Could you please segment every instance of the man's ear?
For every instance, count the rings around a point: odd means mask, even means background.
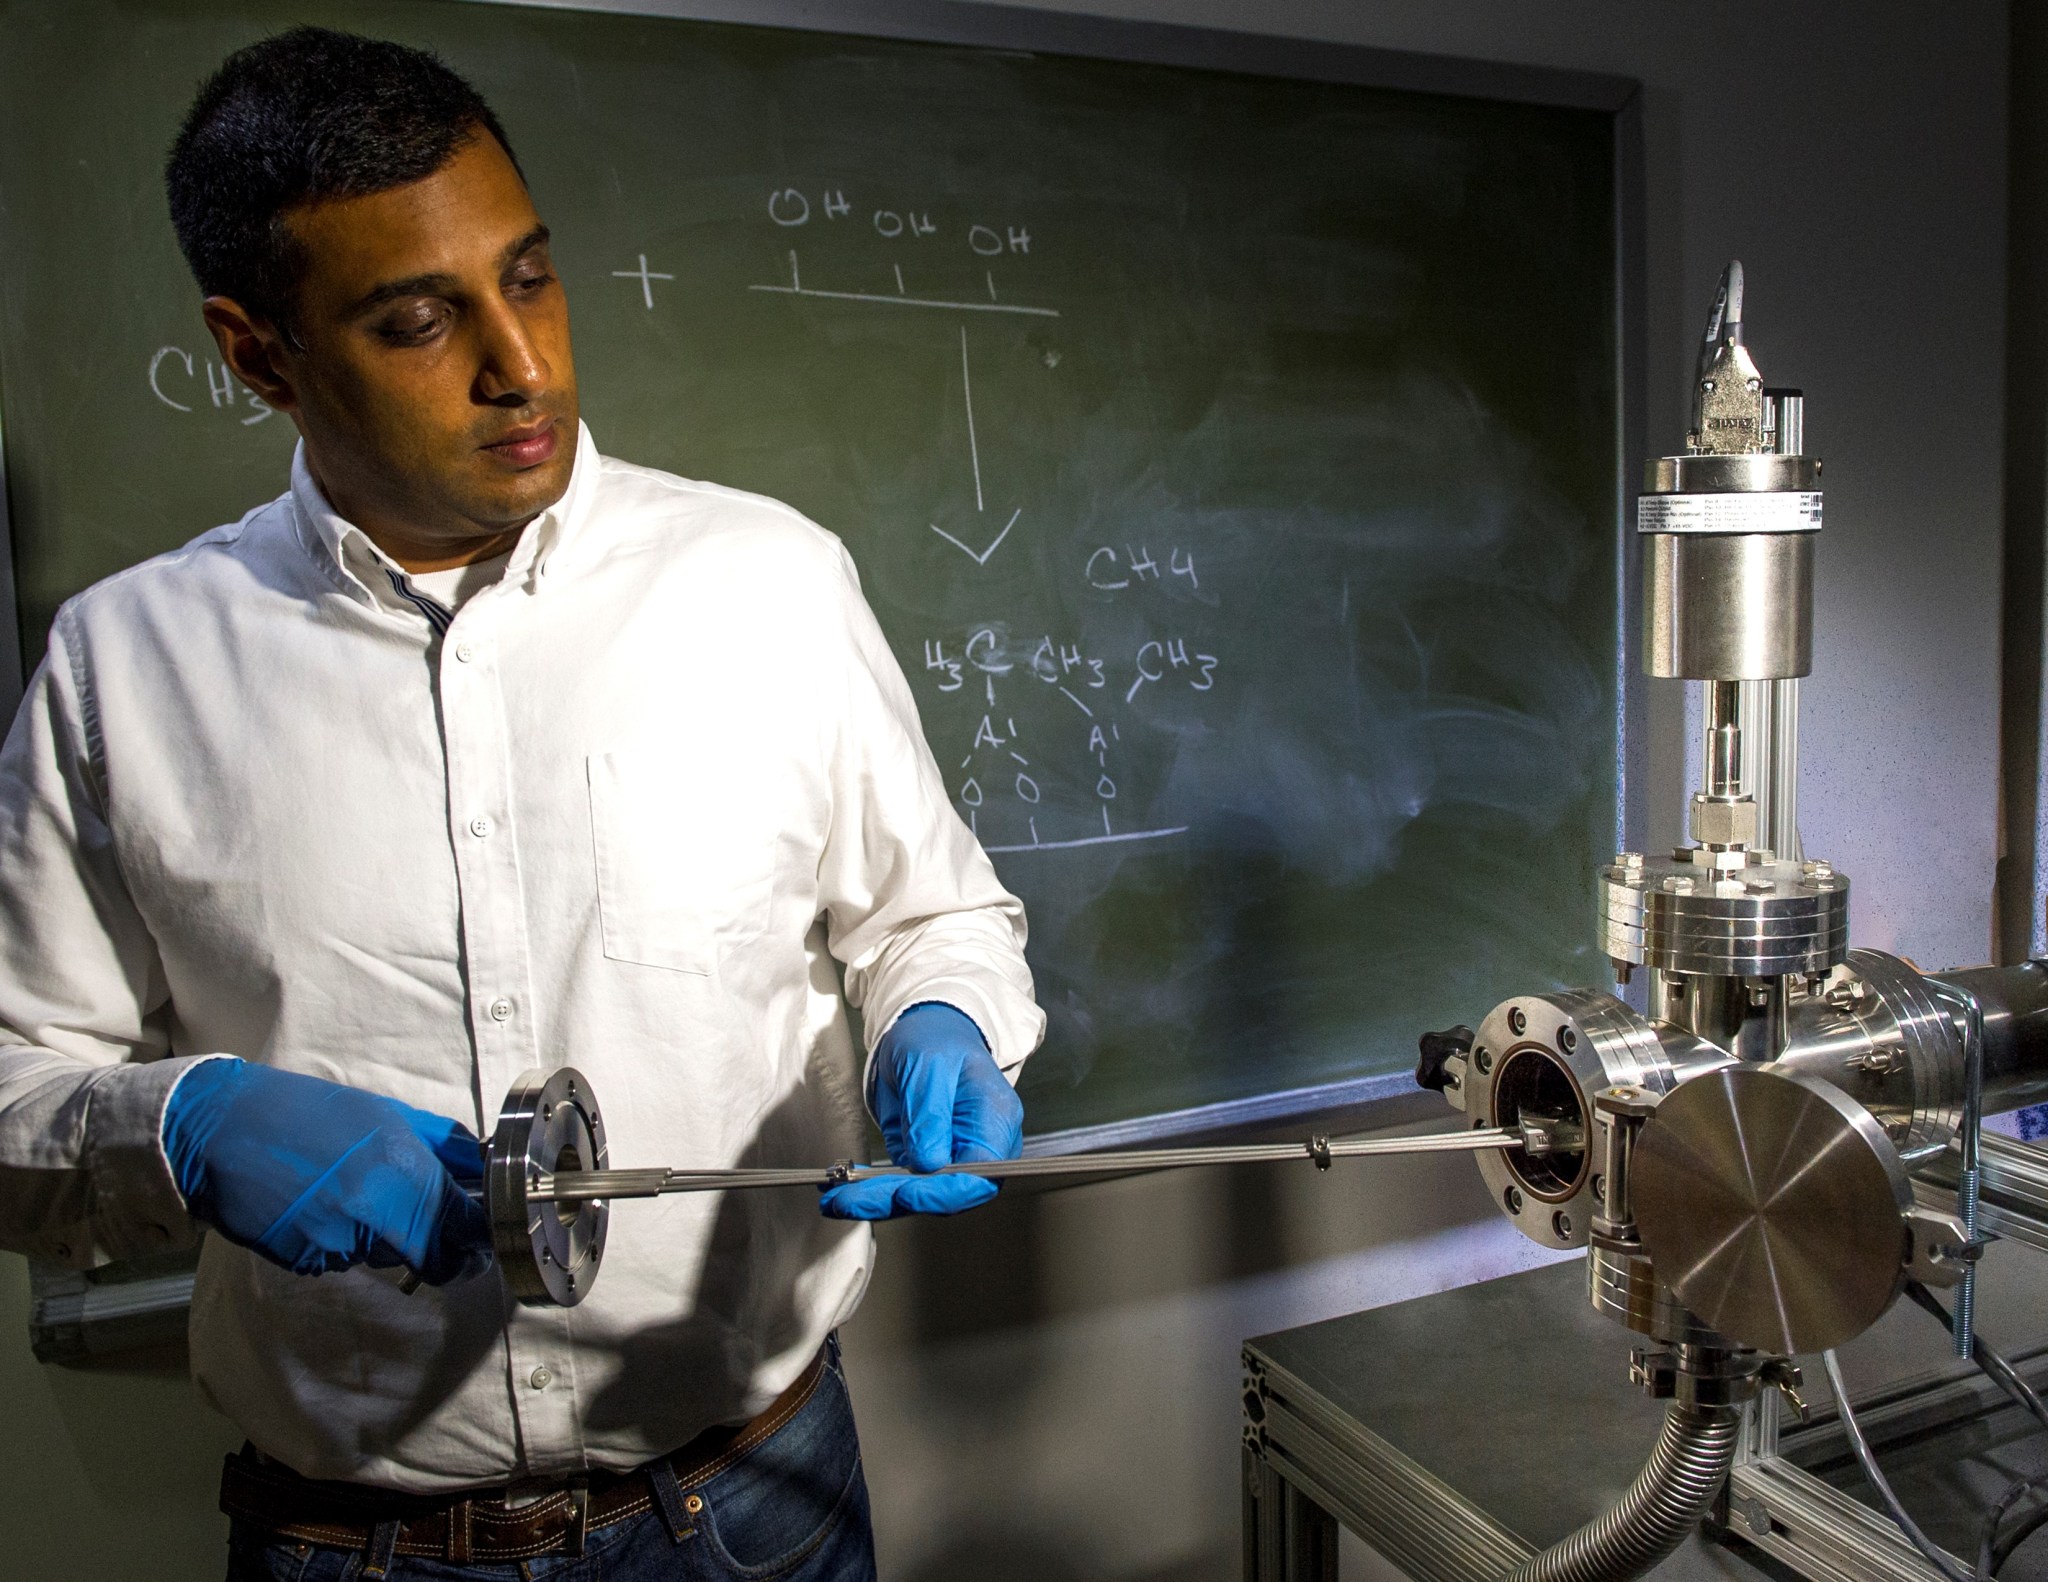
[[[290,413],[299,402],[289,372],[290,350],[283,334],[272,322],[249,311],[229,296],[210,296],[202,302],[202,313],[228,368],[270,407]]]

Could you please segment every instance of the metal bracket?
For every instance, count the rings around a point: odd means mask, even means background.
[[[1972,1266],[1980,1259],[1987,1239],[1973,1235],[1960,1215],[1916,1204],[1903,1214],[1908,1236],[1905,1276],[1931,1287],[1951,1288],[1961,1283]]]

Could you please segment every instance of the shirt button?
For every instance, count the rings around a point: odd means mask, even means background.
[[[454,651],[455,656],[459,663],[470,663],[475,655],[475,648],[473,642],[463,641],[457,644]]]
[[[529,1383],[534,1390],[545,1390],[554,1378],[551,1372],[545,1365],[534,1368],[529,1377]]]
[[[488,836],[491,832],[493,827],[491,819],[487,816],[478,816],[470,821],[469,828],[472,835],[480,839]]]
[[[501,1023],[509,1020],[514,1012],[514,1004],[509,998],[500,997],[491,1002],[488,1009],[492,1019]]]

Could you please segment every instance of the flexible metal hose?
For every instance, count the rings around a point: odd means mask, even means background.
[[[1736,1448],[1739,1415],[1731,1408],[1676,1405],[1670,1410],[1651,1457],[1626,1494],[1608,1511],[1515,1569],[1504,1582],[1617,1582],[1638,1576],[1672,1552],[1703,1517],[1727,1476]]]

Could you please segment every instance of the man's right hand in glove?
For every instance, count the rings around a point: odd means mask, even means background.
[[[465,1126],[378,1095],[313,1077],[226,1058],[198,1063],[176,1083],[166,1107],[161,1137],[174,1179],[192,1215],[227,1238],[296,1273],[317,1274],[366,1263],[374,1267],[408,1267],[436,1286],[480,1273],[492,1260],[487,1212],[461,1185],[482,1180],[482,1145]]]

